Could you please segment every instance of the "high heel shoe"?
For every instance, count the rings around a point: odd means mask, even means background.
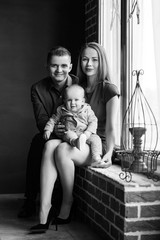
[[[47,220],[48,221],[44,224],[38,224],[30,228],[30,233],[45,233],[48,229],[51,222],[55,215],[55,213],[52,207],[51,208],[48,215]],[[56,228],[57,230],[57,225]]]
[[[66,219],[63,219],[59,217],[56,217],[53,219],[51,224],[54,225],[55,225],[56,229],[57,232],[58,228],[58,225],[61,225],[70,223],[72,218],[73,214],[75,214],[76,204],[75,200],[72,204],[71,209],[69,215]]]

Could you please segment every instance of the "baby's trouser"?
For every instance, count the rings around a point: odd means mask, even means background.
[[[88,140],[87,138],[87,143],[90,145],[91,149],[91,153],[92,159],[96,159],[98,157],[102,155],[102,142],[100,137],[96,134],[92,134]]]

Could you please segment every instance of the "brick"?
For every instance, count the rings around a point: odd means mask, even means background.
[[[111,199],[110,205],[111,209],[112,209],[118,213],[119,211],[119,203],[116,199],[112,198]]]
[[[99,213],[100,213],[105,216],[105,206],[101,203],[99,203],[99,208],[98,209]]]
[[[129,206],[125,207],[125,217],[128,218],[137,218],[138,216],[138,207],[136,206]]]
[[[89,206],[88,209],[88,214],[90,218],[91,216],[91,219],[95,219],[95,211],[93,210],[94,209]]]
[[[99,209],[99,202],[94,198],[92,198],[92,207],[96,210],[98,211]]]
[[[97,188],[95,190],[95,196],[100,202],[102,198],[102,191]]]
[[[84,178],[83,181],[83,189],[88,189],[88,183]]]
[[[126,195],[125,200],[127,203],[136,202],[149,202],[160,201],[160,191],[156,191],[158,190],[154,191],[148,191],[140,192],[142,191],[137,192],[139,191],[135,192],[127,192]]]
[[[92,183],[98,187],[98,176],[94,175],[92,177]]]
[[[93,195],[95,194],[95,187],[91,184],[89,182],[88,187],[88,192]]]
[[[144,220],[130,221],[126,221],[125,226],[125,232],[129,232],[144,231],[153,231],[158,230],[156,231],[160,230],[160,219],[151,219],[149,220]]]
[[[104,213],[105,215],[105,206],[101,203],[95,199],[93,197],[92,202],[92,207],[97,211],[103,215]]]
[[[92,198],[91,195],[89,195],[86,191],[85,198],[85,200],[90,206],[92,202]]]
[[[107,219],[103,218],[100,214],[96,213],[95,214],[95,219],[96,223],[97,223],[103,227],[106,231],[109,231],[109,221],[108,223]]]
[[[115,217],[115,225],[122,231],[124,231],[124,219],[121,217],[117,215]]]
[[[105,205],[109,206],[110,202],[110,196],[106,193],[102,193],[102,201]]]
[[[78,193],[81,198],[84,199],[85,198],[85,194],[86,194],[84,190],[81,188],[80,188]]]
[[[118,240],[119,238],[119,230],[118,232],[117,228],[115,228],[112,224],[111,226],[111,235],[115,238],[113,239],[117,239]]]
[[[144,205],[146,206],[141,206],[141,217],[160,217],[160,205]]]
[[[108,208],[106,208],[106,218],[109,220],[113,223],[114,223],[114,214],[112,210]]]
[[[87,171],[86,174],[86,179],[91,182],[92,182],[92,176],[93,174],[91,172]]]
[[[120,204],[120,215],[123,217],[125,217],[126,213],[125,209],[125,205],[124,204]]]
[[[107,184],[107,192],[113,195],[114,195],[115,189],[115,188],[114,184],[113,184],[109,182]]]
[[[135,235],[136,236],[131,235],[127,235],[127,237],[125,234],[124,238],[121,239],[124,240],[139,240],[139,237]]]
[[[107,183],[106,185],[106,180],[105,180],[101,178],[99,178],[99,183],[98,187],[103,190],[106,191],[106,187]]]
[[[141,236],[141,240],[159,240],[160,238],[160,233],[154,234],[150,233],[152,234],[149,234],[145,235],[145,234]]]
[[[115,193],[115,197],[120,200],[120,201],[124,203],[125,195],[124,191],[118,188],[116,188]]]

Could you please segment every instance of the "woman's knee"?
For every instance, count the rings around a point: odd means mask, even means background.
[[[44,151],[50,151],[53,147],[53,143],[51,141],[47,141],[44,146]]]
[[[50,140],[46,142],[44,146],[44,151],[51,152],[49,151],[54,151],[58,144],[60,144],[60,140]]]
[[[67,143],[66,142],[62,142],[64,143],[59,144],[55,150],[55,161],[57,162],[64,161],[62,160],[69,156],[69,147]]]

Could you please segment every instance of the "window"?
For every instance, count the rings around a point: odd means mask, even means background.
[[[160,2],[156,0],[152,1],[153,0],[141,0],[137,1],[133,0],[129,0],[128,3],[128,8],[127,19],[128,17],[127,26],[129,32],[130,30],[130,46],[128,52],[131,57],[131,66],[130,71],[137,70],[143,69],[144,73],[143,76],[140,76],[140,84],[142,88],[144,94],[152,110],[157,122],[160,131],[160,110],[159,112],[160,107],[158,99],[159,92],[158,89],[160,90],[158,86],[158,75],[159,63],[156,59],[157,51],[159,54],[159,48],[156,44],[157,39],[157,35],[160,34],[158,27],[156,28],[155,24],[159,25],[160,21],[160,16],[159,18],[160,11],[156,10],[160,8]],[[134,88],[135,86],[135,79],[131,77],[129,79],[131,87]],[[157,149],[160,150],[160,140],[157,145]],[[132,75],[131,71],[130,76]],[[128,14],[133,13],[130,15]]]
[[[132,77],[132,71],[143,69],[144,71],[144,75],[140,76],[140,84],[144,94],[155,116],[158,126],[160,132],[160,81],[157,80],[160,79],[160,56],[158,55],[160,51],[160,32],[159,28],[160,20],[160,4],[159,0],[107,0],[99,0],[99,42],[105,47],[110,65],[111,75],[113,81],[119,88],[122,93],[120,110],[118,119],[122,119],[122,118],[127,107],[135,86],[136,81],[135,77]],[[117,128],[119,132],[119,137],[116,143],[120,146],[120,139],[121,123],[120,120],[117,124]],[[160,149],[160,139],[157,146],[158,151]]]

